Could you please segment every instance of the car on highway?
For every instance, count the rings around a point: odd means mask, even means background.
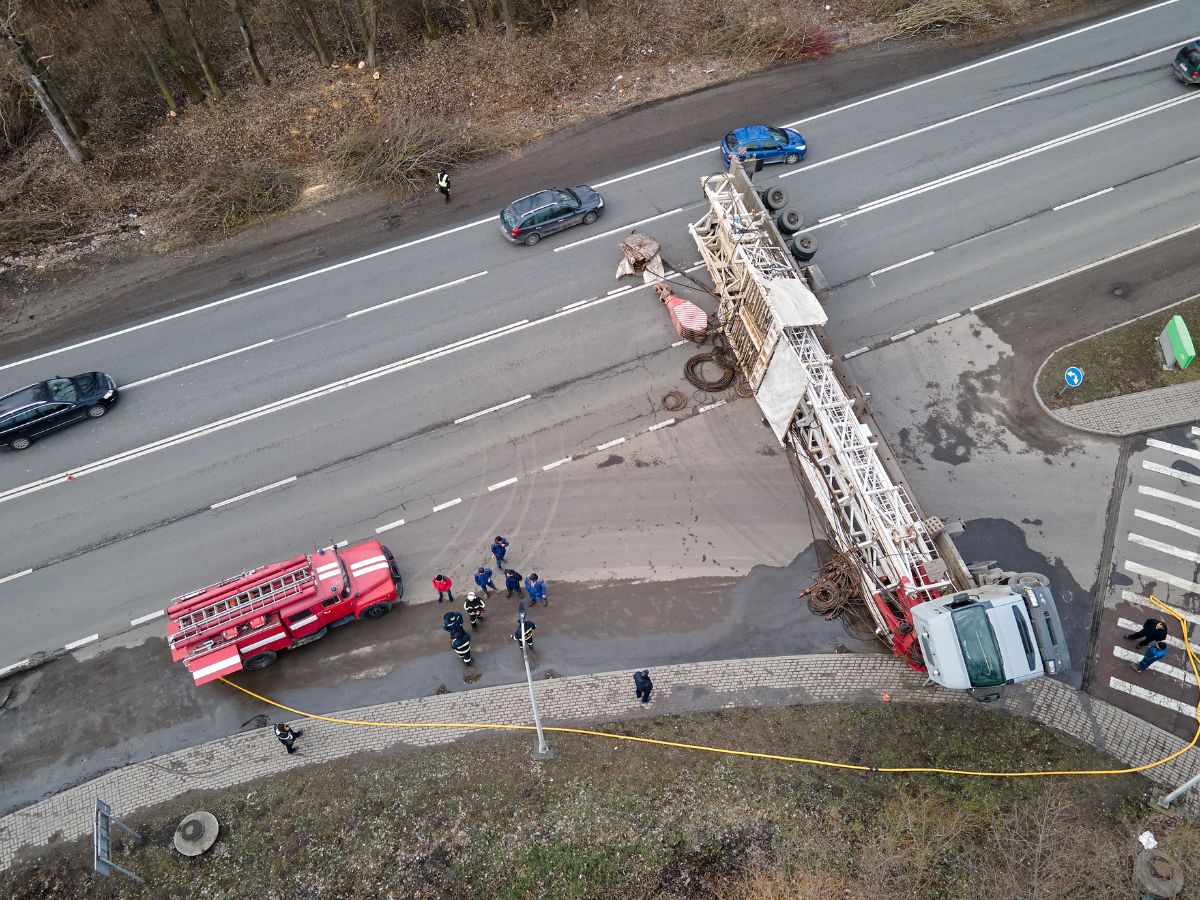
[[[513,243],[523,243],[530,246],[537,244],[543,237],[578,224],[590,225],[595,222],[604,209],[604,200],[598,192],[585,184],[569,188],[553,188],[540,191],[514,201],[502,209],[500,216],[500,228],[505,237]]]
[[[806,141],[800,133],[792,129],[760,125],[751,125],[735,129],[726,135],[720,145],[724,166],[729,167],[732,156],[737,155],[743,162],[760,160],[764,163],[780,163],[793,164],[805,158],[807,151]]]
[[[0,398],[0,446],[6,446],[13,451],[27,449],[34,439],[83,419],[102,417],[117,400],[119,392],[114,380],[107,374],[98,371],[67,377],[58,376],[23,388]]]
[[[1180,49],[1174,60],[1172,71],[1178,79],[1186,84],[1200,84],[1200,41],[1192,41]]]

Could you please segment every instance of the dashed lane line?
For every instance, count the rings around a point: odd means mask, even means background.
[[[498,490],[516,483],[520,480],[518,477],[512,477],[488,486],[487,491],[492,492]]]
[[[522,396],[470,414],[453,420],[455,425],[461,424],[479,417],[504,409],[531,399],[531,395],[527,394]]]
[[[542,471],[548,471],[570,462],[572,461],[573,457],[571,456],[567,456],[551,463],[547,464],[542,467]]]
[[[22,577],[32,574],[33,568],[29,568],[0,578],[0,584],[2,584],[13,581]]]
[[[294,475],[278,481],[246,492],[211,505],[210,509],[215,510],[261,494],[274,489],[280,487],[293,483],[298,479]]]
[[[151,613],[132,619],[130,624],[133,628],[155,620],[165,615],[165,610],[160,609]]]
[[[404,518],[388,523],[375,529],[377,535],[401,526],[405,524],[405,520]]]
[[[462,502],[462,498],[460,497],[449,501],[433,506],[432,511],[436,513],[459,504]]]
[[[626,437],[621,437],[596,446],[596,451],[601,451],[622,444],[626,441]]]
[[[96,641],[99,639],[99,634],[97,633],[69,643],[64,646],[64,650],[71,651]]]

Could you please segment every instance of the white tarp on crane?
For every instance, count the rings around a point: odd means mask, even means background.
[[[764,415],[781,445],[807,389],[809,378],[807,372],[799,356],[786,340],[779,342],[768,365],[765,375],[756,393],[756,399]]]
[[[784,327],[799,327],[824,325],[827,321],[827,316],[820,302],[804,283],[797,278],[771,278],[767,298],[780,325]]]

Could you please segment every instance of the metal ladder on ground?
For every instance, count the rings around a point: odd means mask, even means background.
[[[171,646],[185,643],[199,634],[250,612],[266,608],[279,600],[298,593],[314,578],[310,563],[307,563],[254,586],[179,617],[180,630],[171,637]]]

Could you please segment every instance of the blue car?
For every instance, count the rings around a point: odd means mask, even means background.
[[[725,166],[729,166],[732,156],[737,155],[743,162],[761,159],[763,163],[782,163],[793,164],[805,158],[807,151],[806,142],[800,133],[791,129],[759,125],[752,125],[738,128],[726,135],[719,146]]]

